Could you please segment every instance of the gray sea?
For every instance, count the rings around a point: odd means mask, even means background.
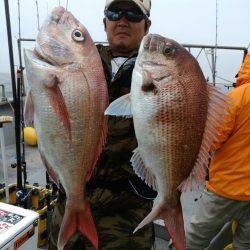
[[[1,73],[0,71],[0,99],[1,101],[1,97],[4,95],[3,90],[1,86],[2,85],[4,86],[5,94],[5,95],[8,99],[9,101],[13,100],[12,88],[11,75],[8,73]],[[25,88],[27,88],[27,81],[25,77],[24,76]]]
[[[10,74],[6,73],[0,73],[0,85],[4,85],[5,89],[5,94],[8,99],[11,98],[12,98],[12,87]],[[0,97],[2,97],[4,95],[2,87],[0,87]]]

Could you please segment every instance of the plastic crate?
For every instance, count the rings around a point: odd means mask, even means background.
[[[38,213],[28,209],[24,209],[20,207],[0,202],[0,250],[14,250],[19,249],[32,250],[37,249],[36,245],[38,240],[38,225],[39,215]]]
[[[39,214],[38,227],[38,238],[37,247],[41,247],[47,244],[48,242],[50,229],[49,228],[49,223],[51,222],[47,221],[47,215],[51,216],[53,209],[54,208],[57,201],[57,195],[52,195],[52,191],[49,189],[39,187],[31,185],[26,185],[25,188],[28,194],[28,192],[32,192],[28,201],[27,202],[27,206],[26,208],[34,211],[38,213]],[[11,184],[10,186],[9,184],[10,200],[10,204],[13,205],[17,205],[17,185],[15,184]],[[3,188],[1,189],[0,190],[0,202],[6,203],[5,196],[5,189]],[[46,195],[50,195],[50,206],[51,208],[49,212],[48,210],[46,200]]]

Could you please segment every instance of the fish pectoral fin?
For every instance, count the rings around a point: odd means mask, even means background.
[[[155,176],[153,174],[145,165],[143,159],[140,154],[140,152],[138,148],[137,148],[132,152],[134,153],[130,161],[132,164],[133,169],[137,175],[138,176],[143,180],[144,180],[146,184],[150,187],[152,187],[156,192],[157,190],[157,188]]]
[[[143,82],[141,88],[142,91],[145,92],[150,92],[155,90],[156,88],[151,72],[147,70],[144,70],[143,73]]]
[[[71,141],[71,136],[72,138],[71,132],[71,128],[70,117],[65,101],[64,97],[60,89],[59,84],[60,86],[60,81],[58,77],[56,76],[54,76],[51,86],[46,87],[46,89],[50,104],[55,114],[58,118],[63,124],[68,135],[69,140]]]
[[[132,113],[131,104],[130,94],[127,94],[117,99],[111,103],[105,111],[105,115],[116,116],[122,116],[127,118],[131,118],[132,117]]]
[[[32,97],[31,91],[29,91],[26,97],[24,111],[24,120],[25,126],[28,126],[33,127],[34,123],[34,109]]]

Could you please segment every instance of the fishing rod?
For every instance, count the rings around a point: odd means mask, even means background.
[[[17,85],[18,87],[17,96],[20,96],[20,101],[21,121],[21,128],[22,134],[24,135],[24,127],[25,127],[24,120],[24,105],[23,98],[25,95],[25,90],[23,72],[24,68],[22,64],[22,59],[20,43],[18,43],[19,64],[19,68],[17,72]],[[27,182],[27,173],[25,157],[25,146],[24,137],[25,136],[22,136],[22,159],[23,177],[24,189]],[[18,0],[18,24],[19,30],[18,34],[19,40],[21,37],[21,15],[20,4],[20,0]]]
[[[9,9],[9,4],[8,0],[4,0],[5,11],[6,21],[7,34],[8,42],[9,56],[10,64],[10,68],[12,85],[12,89],[14,105],[15,123],[16,146],[17,166],[17,187],[18,189],[22,189],[22,173],[21,160],[20,139],[20,101],[18,97],[17,99],[16,87],[15,70],[13,52],[12,40],[11,27]]]

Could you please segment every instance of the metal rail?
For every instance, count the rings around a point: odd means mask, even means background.
[[[247,48],[245,47],[229,46],[219,46],[205,45],[189,44],[183,44],[181,45],[187,48],[196,48],[211,49],[219,49],[234,50],[241,50],[246,51],[247,54]]]
[[[201,49],[197,57],[195,58],[197,59],[202,51],[202,50],[209,49],[211,50],[211,66],[208,58],[207,58],[210,68],[213,80],[213,83],[215,86],[216,78],[222,79],[221,77],[216,75],[216,52],[218,49],[223,50],[236,50],[243,51],[243,58],[242,60],[243,62],[248,52],[248,48],[247,47],[227,46],[221,46],[215,45],[217,46],[209,45],[189,44],[182,44],[182,46],[186,48],[191,52],[191,49]],[[21,44],[21,42],[34,42],[35,40],[36,39],[25,38],[21,38],[19,39],[18,40],[18,49],[20,66],[22,67]],[[108,45],[108,43],[106,42],[95,42],[95,44],[99,44]],[[226,80],[227,82],[231,82],[229,80],[223,79]]]
[[[248,48],[244,47],[230,46],[222,46],[214,45],[216,46],[209,45],[205,45],[187,44],[181,44],[185,47],[190,51],[191,51],[191,47],[193,49],[200,49],[200,51],[198,57],[202,51],[202,50],[209,49],[211,50],[210,55],[211,53],[211,64],[213,65],[210,65],[210,62],[207,56],[208,55],[206,55],[210,68],[212,76],[212,81],[215,86],[216,84],[216,78],[217,78],[221,79],[223,78],[217,75],[216,67],[217,55],[217,51],[218,49],[223,50],[236,50],[243,51],[243,57],[242,62],[243,62],[248,52]],[[231,81],[224,79],[222,80],[226,80],[227,82],[231,82]],[[230,87],[233,87],[233,83],[232,86]]]
[[[244,51],[244,55],[245,55],[249,52],[248,51],[247,47],[228,46],[219,46],[207,45],[189,44],[182,44],[183,47],[188,48],[192,48],[209,49],[217,49],[234,50],[240,50]],[[36,39],[26,38],[20,38],[19,40],[18,38],[18,43],[25,42],[32,42],[36,41]],[[98,41],[94,43],[97,44],[101,44],[108,45],[108,42],[100,42]]]

